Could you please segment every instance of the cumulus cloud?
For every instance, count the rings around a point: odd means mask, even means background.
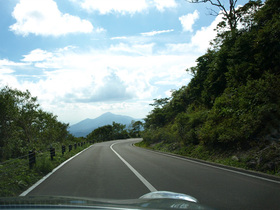
[[[183,31],[188,31],[193,32],[193,25],[195,22],[199,17],[199,13],[196,9],[193,13],[190,13],[186,15],[179,17],[179,19],[182,25],[183,29]]]
[[[111,71],[108,75],[104,77],[101,85],[96,88],[91,89],[87,89],[83,91],[83,96],[85,97],[80,97],[74,96],[74,100],[77,102],[87,103],[94,102],[104,102],[109,101],[113,102],[118,101],[125,101],[133,98],[133,93],[129,92],[128,87],[114,71]]]
[[[70,47],[48,51],[41,49],[35,49],[23,56],[22,62],[26,65],[19,70],[13,66],[11,61],[0,60],[0,63],[7,64],[7,66],[3,66],[2,76],[5,76],[5,81],[10,81],[14,87],[24,90],[29,89],[33,95],[38,97],[42,105],[46,104],[51,105],[64,103],[68,104],[85,103],[113,102],[135,100],[146,100],[156,94],[158,90],[157,84],[161,84],[163,88],[171,89],[170,85],[176,87],[184,82],[187,82],[189,77],[184,70],[187,66],[190,60],[184,55],[161,55],[153,52],[154,44],[138,45],[134,44],[116,44],[105,50],[99,50],[93,49],[82,53],[78,48],[76,53],[76,48]],[[22,77],[27,78],[29,72],[32,74],[28,76],[36,75],[37,80],[20,78]],[[48,110],[56,112],[56,110]]]
[[[21,0],[15,7],[12,16],[16,19],[16,23],[10,26],[10,30],[20,35],[26,36],[30,34],[40,35],[47,36],[59,36],[64,35],[70,33],[91,33],[93,30],[93,26],[88,20],[80,19],[79,17],[68,14],[64,14],[60,12],[56,3],[52,0]]]
[[[32,51],[27,55],[23,55],[24,59],[23,57],[22,61],[29,62],[42,61],[50,58],[54,55],[53,54],[44,50],[38,49],[36,49]]]
[[[14,72],[14,70],[10,69],[0,69],[0,87],[9,86],[15,87],[19,87],[19,84],[17,78],[10,74]]]
[[[171,89],[177,88],[188,83],[191,77],[184,71],[188,66],[190,62],[194,62],[196,56],[170,52],[171,53],[164,55],[154,51],[154,44],[139,45],[135,44],[116,44],[102,50],[93,49],[82,52],[76,48],[71,46],[50,51],[42,49],[35,49],[23,56],[22,63],[25,64],[18,69],[14,62],[7,60],[0,60],[3,68],[0,67],[0,85],[9,85],[24,91],[27,89],[31,92],[33,96],[38,96],[38,100],[44,110],[58,114],[61,119],[65,120],[69,118],[64,109],[77,114],[77,118],[71,118],[72,122],[76,122],[83,119],[84,116],[94,116],[96,112],[112,111],[114,108],[114,113],[130,113],[134,116],[142,116],[150,110],[149,105],[151,98],[167,97],[161,93]],[[26,77],[29,72],[32,76],[36,75],[37,79],[35,80]],[[140,110],[139,113],[132,113],[136,106]]]

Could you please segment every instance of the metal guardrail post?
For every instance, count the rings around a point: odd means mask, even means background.
[[[69,145],[69,153],[72,149],[72,145]]]
[[[51,147],[50,150],[50,155],[52,161],[53,159],[53,158],[55,155],[55,148]]]
[[[62,155],[64,155],[66,149],[65,145],[62,145]]]

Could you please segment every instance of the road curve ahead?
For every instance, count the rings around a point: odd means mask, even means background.
[[[170,191],[188,194],[198,199],[200,203],[218,209],[280,209],[280,182],[254,176],[188,160],[147,150],[132,145],[140,139],[130,139],[128,140],[121,140],[99,143],[95,144],[91,147],[65,164],[40,184],[27,194],[30,195],[55,195],[100,198],[126,199],[137,198],[146,193],[158,190]]]

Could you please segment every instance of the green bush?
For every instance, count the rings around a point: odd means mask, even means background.
[[[198,134],[198,132],[200,129],[207,116],[208,112],[206,109],[202,108],[195,111],[190,111],[185,113],[181,113],[176,116],[175,122],[174,124],[176,129],[174,129],[178,139],[185,145],[191,144],[195,144],[195,145],[199,143]]]
[[[265,133],[267,134],[269,129],[274,126],[278,126],[280,119],[280,111],[279,107],[280,97],[280,82],[279,78],[269,74],[265,74],[262,78],[258,80],[248,81],[247,85],[236,88],[228,88],[222,96],[216,99],[214,105],[209,114],[207,119],[199,133],[199,137],[207,144],[222,144],[227,145],[232,144],[242,146],[248,144],[255,139],[260,138]]]
[[[39,173],[46,174],[52,171],[54,167],[52,161],[48,158],[50,157],[46,157],[44,156],[42,157],[37,159],[35,167],[35,170]]]

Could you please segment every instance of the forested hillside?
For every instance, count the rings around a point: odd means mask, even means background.
[[[94,119],[90,119],[88,118],[76,124],[70,126],[68,130],[72,134],[76,137],[85,137],[94,130],[105,125],[109,125],[113,123],[113,122],[123,124],[121,125],[129,126],[134,119],[134,118],[127,116],[114,114],[109,112],[107,112]]]
[[[279,149],[280,129],[280,21],[280,0],[268,0],[263,4],[259,1],[250,1],[242,7],[234,10],[233,15],[225,16],[223,21],[217,27],[218,34],[207,53],[197,59],[197,65],[187,70],[193,77],[190,83],[173,92],[171,98],[155,99],[153,104],[154,108],[145,120],[144,142],[147,146],[154,145],[159,142],[163,145],[171,145],[168,150],[175,150],[179,153],[187,153],[192,154],[195,150],[198,158],[203,151],[209,155],[220,153],[236,154],[241,151],[252,150],[251,156],[246,156],[244,162],[250,168],[266,171],[279,171],[280,165]],[[228,27],[231,22],[236,21],[235,27]],[[240,157],[234,156],[236,160],[241,161]],[[271,159],[274,163],[268,163]],[[265,149],[269,154],[263,152]]]

